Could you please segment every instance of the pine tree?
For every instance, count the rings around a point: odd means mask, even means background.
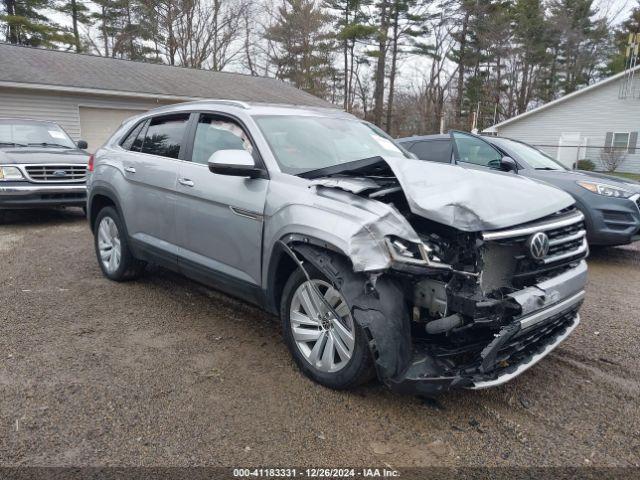
[[[332,64],[332,54],[334,50],[333,36],[329,32],[330,17],[314,4],[314,0],[285,0],[277,10],[275,21],[266,31],[265,37],[274,44],[275,50],[270,55],[272,62],[277,66],[276,77],[289,81],[295,86],[320,97],[327,98],[329,93],[334,71]]]
[[[630,35],[640,35],[640,0],[638,0],[637,6],[631,11],[629,18],[622,23],[616,30],[614,35],[615,49],[608,63],[607,69],[609,74],[614,74],[623,71],[627,64],[627,50],[629,43],[629,39]]]
[[[0,21],[6,23],[6,41],[13,44],[27,45],[37,47],[56,48],[60,46],[73,44],[74,41],[64,28],[54,22],[47,16],[46,11],[51,5],[47,0],[2,0],[2,10],[0,14]]]
[[[81,0],[65,0],[55,6],[55,9],[71,19],[71,32],[73,36],[73,46],[76,52],[80,53],[86,49],[86,47],[80,34],[79,25],[82,24],[91,24],[91,17],[89,7]]]

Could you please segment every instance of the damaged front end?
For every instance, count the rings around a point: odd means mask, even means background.
[[[428,395],[456,388],[483,388],[500,384],[520,374],[545,356],[569,335],[579,322],[578,310],[583,300],[587,271],[584,259],[588,253],[583,215],[573,207],[567,207],[540,219],[521,223],[516,227],[469,231],[426,218],[424,212],[416,213],[395,173],[378,169],[370,175],[359,171],[359,178],[322,178],[313,182],[321,195],[323,189],[339,189],[388,205],[409,224],[411,235],[393,235],[386,229],[363,228],[377,249],[386,248],[387,261],[381,269],[379,260],[375,269],[367,269],[366,257],[362,256],[352,263],[352,275],[344,275],[345,268],[335,268],[335,263],[328,260],[327,253],[308,244],[292,244],[293,250],[320,270],[351,300],[351,314],[367,333],[379,378],[395,391]],[[361,237],[358,242],[358,254],[367,246]]]

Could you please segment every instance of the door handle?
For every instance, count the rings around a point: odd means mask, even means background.
[[[193,181],[189,179],[185,178],[179,178],[178,181],[180,184],[185,186],[192,187],[195,185]]]
[[[125,167],[124,170],[129,173],[135,174],[136,173],[136,169],[133,167]]]

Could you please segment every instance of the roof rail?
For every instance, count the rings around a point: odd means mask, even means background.
[[[197,102],[210,102],[214,103],[225,104],[233,106],[238,106],[244,109],[250,109],[250,105],[246,102],[237,100],[223,99],[204,99]]]

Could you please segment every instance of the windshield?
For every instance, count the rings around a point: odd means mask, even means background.
[[[39,145],[60,148],[76,148],[75,144],[69,137],[64,130],[54,123],[23,120],[0,120],[0,147],[5,146],[25,147],[26,146],[37,146]]]
[[[535,148],[520,142],[508,139],[500,138],[493,138],[489,141],[506,151],[508,155],[512,156],[515,160],[523,162],[533,169],[544,170],[566,170],[563,166],[547,155]]]
[[[256,116],[255,120],[265,137],[282,171],[286,173],[296,174],[378,156],[388,156],[410,158],[410,155],[383,132],[375,127],[359,120],[340,118],[286,115],[276,115],[272,116]]]

